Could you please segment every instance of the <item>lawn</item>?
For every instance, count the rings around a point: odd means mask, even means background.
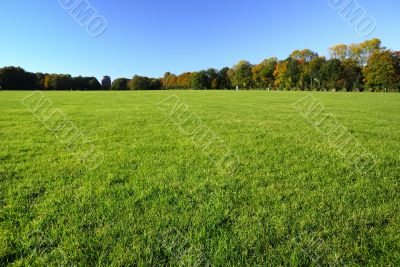
[[[47,92],[42,95],[50,109],[33,110],[30,92],[4,92],[0,93],[0,265],[113,266],[152,266],[165,265],[203,266],[350,265],[400,266],[400,94],[358,93],[311,93],[314,99],[345,128],[354,139],[373,155],[375,165],[364,172],[358,171],[352,159],[343,154],[327,135],[295,108],[294,104],[309,94],[301,92],[227,91],[86,92]],[[86,142],[67,143],[68,135],[54,130],[55,121],[43,119],[50,110],[57,111]],[[199,125],[214,137],[204,138],[188,135],[186,128],[177,122],[177,115],[191,114],[188,124],[192,127]],[[224,167],[218,163],[228,152],[235,157],[234,163]],[[205,147],[205,140],[218,140],[221,145],[211,150]],[[171,100],[177,100],[186,112],[169,109]]]

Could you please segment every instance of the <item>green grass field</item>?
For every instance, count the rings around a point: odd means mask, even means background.
[[[33,92],[4,92],[0,93],[0,265],[112,266],[156,266],[160,265],[207,266],[345,265],[400,266],[400,94],[311,93],[376,159],[375,167],[366,173],[357,172],[349,159],[344,156],[292,106],[308,94],[299,92],[263,92],[259,91],[237,92],[174,91],[152,92],[48,92],[43,95],[51,101],[51,108],[58,110],[95,146],[95,152],[101,155],[98,168],[89,168],[84,164],[75,164],[88,147],[79,147],[72,150],[20,101]],[[221,156],[225,152],[216,150],[212,156],[207,155],[195,140],[187,136],[156,104],[174,94],[236,155],[238,161],[235,172],[222,172],[213,159]]]

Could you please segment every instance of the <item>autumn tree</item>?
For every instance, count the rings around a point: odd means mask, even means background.
[[[288,61],[279,61],[276,65],[274,71],[273,76],[274,74],[274,86],[280,89],[286,88],[286,84],[287,78],[286,79],[287,73]]]
[[[349,58],[350,51],[348,46],[344,44],[340,44],[334,46],[329,49],[329,52],[331,56],[331,58],[341,60],[339,61],[343,61]]]
[[[367,40],[363,42],[349,45],[341,44],[333,46],[329,50],[332,59],[337,59],[343,61],[347,59],[351,59],[356,62],[362,67],[366,65],[370,56],[376,51],[382,49],[381,43],[380,39],[374,38],[376,39]]]
[[[296,50],[292,52],[289,58],[291,61],[288,67],[289,74],[290,78],[290,82],[289,86],[293,88],[297,87],[303,90],[309,88],[311,83],[311,78],[309,74],[309,64],[314,58],[318,57],[318,54],[309,49],[305,49],[301,50]]]
[[[162,80],[163,86],[166,89],[176,89],[178,85],[178,79],[176,75],[170,73],[170,72],[166,72]]]
[[[176,89],[187,89],[191,88],[191,81],[192,73],[188,72],[182,74],[178,76],[177,75],[176,82]]]
[[[257,88],[265,88],[263,79],[262,78],[261,72],[263,68],[264,67],[262,63],[261,64],[253,65],[252,69],[253,85]]]
[[[264,89],[271,88],[273,87],[274,79],[274,73],[275,67],[277,63],[277,59],[275,58],[265,59],[262,63],[253,66],[252,68],[253,80],[253,84],[258,88]]]
[[[368,40],[358,44],[351,44],[348,48],[348,57],[356,61],[362,67],[366,65],[370,56],[376,51],[381,50],[381,40],[376,38],[374,39]]]
[[[398,90],[398,86],[400,73],[400,70],[397,56],[393,52],[388,50],[382,51],[375,51],[371,56],[368,61],[367,66],[363,70],[364,77],[364,81],[368,87],[372,90],[376,91],[391,90]]]
[[[289,57],[294,60],[300,62],[300,63],[309,62],[313,59],[318,56],[318,54],[309,49],[305,49],[301,50],[297,50],[293,51]]]

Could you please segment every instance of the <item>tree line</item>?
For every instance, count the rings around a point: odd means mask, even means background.
[[[212,68],[196,72],[187,72],[177,75],[168,72],[161,78],[152,78],[135,75],[132,79],[122,78],[117,79],[112,82],[103,80],[101,84],[95,77],[72,77],[68,75],[33,73],[25,72],[22,68],[8,67],[0,69],[0,86],[7,90],[25,90],[29,89],[48,90],[136,90],[203,89],[226,90],[238,88],[242,90],[251,89],[274,90],[363,91],[385,91],[400,92],[400,52],[395,52],[383,47],[380,39],[372,39],[361,43],[348,45],[343,44],[335,45],[329,49],[330,57],[326,58],[309,49],[293,51],[287,59],[281,60],[274,58],[269,58],[258,64],[252,64],[247,61],[241,61],[233,67],[228,67],[218,70]]]
[[[19,67],[5,67],[0,69],[0,85],[3,90],[56,90],[101,90],[102,86],[96,77],[71,77],[71,75],[59,74],[30,73]]]

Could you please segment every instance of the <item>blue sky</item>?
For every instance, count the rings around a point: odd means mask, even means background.
[[[327,0],[306,0],[302,1],[288,0],[120,0],[109,1],[103,0],[89,0],[90,4],[96,8],[99,14],[105,17],[108,23],[106,31],[97,38],[92,38],[56,0],[43,0],[39,1],[27,0],[6,0],[0,2],[0,24],[2,25],[0,37],[0,66],[20,66],[31,72],[68,73],[74,75],[97,76],[109,75],[114,79],[118,77],[131,77],[135,74],[159,77],[168,71],[178,74],[187,71],[194,71],[211,67],[220,68],[233,65],[243,59],[258,63],[269,57],[285,58],[295,49],[309,48],[323,55],[327,54],[327,49],[334,44],[359,42],[374,37],[381,38],[386,47],[396,50],[400,50],[399,20],[400,0],[356,0],[377,21],[377,27],[371,36],[364,38],[335,11],[329,5]]]

